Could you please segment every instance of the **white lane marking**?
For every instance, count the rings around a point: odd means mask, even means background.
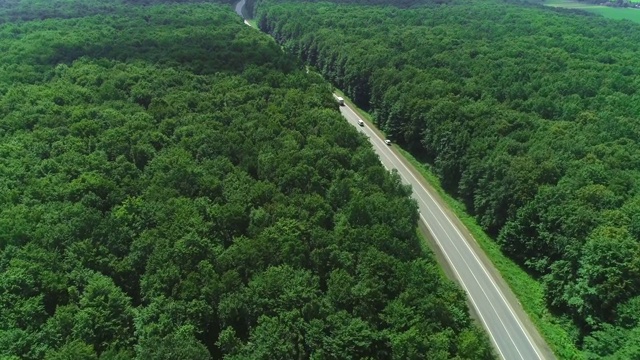
[[[459,273],[449,255],[436,235],[432,227],[421,213],[420,217],[435,239],[450,264],[452,264],[452,268],[456,274],[460,284],[462,285],[483,323],[502,359],[507,359],[499,345],[480,309],[473,295],[469,290],[464,280]],[[489,299],[489,297],[478,280],[473,273],[473,271],[462,255],[452,239],[447,232],[445,228],[435,216],[435,215],[422,196],[416,192],[412,192],[424,205],[431,214],[447,237],[463,261],[484,295],[487,301],[495,313],[521,358],[524,359],[498,312]],[[383,145],[376,142],[372,144],[376,149],[392,166],[395,162],[385,153]],[[401,172],[400,176],[408,185],[412,185]],[[387,170],[389,169],[382,160],[381,163]]]
[[[413,193],[424,205],[431,214],[459,255],[466,266],[491,307],[518,353],[521,359],[525,359],[507,328],[500,314],[494,306],[479,280],[478,280],[470,266],[464,258],[453,240],[449,235],[445,228],[436,217],[430,207],[426,205],[427,203],[420,194],[414,191]],[[495,338],[491,330],[475,300],[473,293],[470,292],[464,280],[460,275],[453,262],[437,237],[433,229],[421,213],[420,217],[431,233],[449,262],[457,275],[459,282],[464,288],[477,312],[480,317],[483,324],[490,336],[502,358],[507,359]],[[373,144],[384,157],[392,164],[395,162],[384,152],[383,147],[377,143]],[[411,182],[407,180],[403,174],[399,173],[400,177],[409,185],[412,186]],[[384,163],[381,164],[386,167]]]
[[[442,213],[449,223],[460,237],[462,238],[465,245],[479,265],[496,290],[501,299],[505,304],[529,343],[539,359],[544,359],[540,354],[536,346],[534,346],[533,342],[528,333],[525,329],[518,316],[516,316],[514,311],[495,282],[493,278],[489,273],[484,265],[480,260],[462,235],[457,227],[452,222],[447,214],[433,197],[401,160],[392,152],[391,152],[398,161],[413,178],[421,189],[425,192]],[[355,111],[345,104],[345,107],[350,110],[357,119],[361,118],[355,113]],[[383,141],[374,132],[375,138],[381,142]]]
[[[400,159],[397,159],[416,181],[418,185],[427,195],[438,208],[461,239],[463,239],[463,242],[492,284],[496,290],[501,299],[507,307],[512,316],[516,321],[520,329],[525,336],[527,340],[539,359],[544,359],[538,351],[528,333],[525,329],[518,316],[516,316],[514,311],[495,282],[493,278],[489,273],[483,263],[472,249],[459,230],[452,222],[448,216],[427,190],[424,188],[412,173]]]
[[[514,311],[510,305],[506,300],[502,292],[498,287],[493,278],[488,272],[486,268],[464,238],[457,227],[452,222],[444,210],[440,206],[438,203],[415,176],[399,158],[395,153],[391,152],[397,160],[413,178],[421,189],[425,192],[442,213],[452,227],[460,237],[467,248],[471,253],[496,290],[501,299],[507,307],[523,333],[527,339],[527,340],[539,359],[544,359],[540,354],[530,338],[529,334],[525,330],[519,318],[515,315]],[[346,106],[353,114],[356,118],[361,119],[350,107]],[[377,140],[382,143],[384,142],[371,130]],[[418,196],[426,205],[426,201],[418,195]],[[392,162],[389,157],[385,154],[385,157]],[[384,154],[384,149],[380,152]],[[383,149],[384,147],[377,147]]]
[[[491,338],[502,359],[507,359],[503,353],[495,338],[493,334],[489,329],[488,324],[484,318],[478,306],[458,271],[455,266],[451,266],[455,273],[457,278],[459,279],[459,283],[463,286],[471,301],[475,309]],[[454,264],[453,263],[447,252],[444,249],[440,241],[435,235],[433,230],[421,213],[420,215],[421,219],[431,233],[441,249],[447,260],[450,264]]]
[[[453,240],[448,234],[445,228],[435,216],[432,210],[428,207],[427,207],[434,219],[438,224],[444,232],[446,236],[457,252],[462,260],[465,264],[487,300],[488,303],[493,310],[515,348],[517,352],[523,360],[524,358],[518,347],[502,318],[500,314],[493,304],[485,290],[468,263]],[[496,346],[504,359],[506,359],[500,349],[498,344],[496,342]],[[426,223],[426,219],[421,215],[422,220]],[[468,297],[473,298],[473,296],[470,292]],[[480,309],[476,306],[478,313],[480,313]],[[435,233],[434,236],[435,239]],[[474,303],[475,306],[475,300]]]

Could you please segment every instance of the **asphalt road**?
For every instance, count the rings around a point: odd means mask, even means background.
[[[246,0],[240,0],[235,6],[235,12],[244,19],[246,19],[246,17],[244,13],[245,11],[244,7],[245,5]],[[249,25],[246,21],[244,22],[248,25]]]
[[[383,139],[369,127],[366,121],[363,127],[358,125],[359,116],[348,106],[341,106],[340,111],[349,122],[369,138],[383,165],[389,170],[396,169],[404,182],[412,187],[414,197],[418,203],[421,219],[429,230],[467,295],[481,322],[488,332],[498,354],[505,360],[528,359],[545,359],[544,353],[536,343],[516,311],[507,300],[504,293],[463,234],[421,182],[417,172],[410,170],[410,166],[401,161],[392,149],[394,145],[386,145]]]
[[[383,139],[364,120],[364,126],[359,126],[360,117],[348,106],[340,106],[341,114],[354,126],[369,138],[383,165],[389,170],[396,169],[404,182],[413,188],[413,196],[417,201],[420,213],[420,218],[430,232],[466,293],[475,311],[490,337],[500,357],[506,360],[531,359],[542,360],[553,359],[553,355],[546,357],[542,354],[551,354],[547,347],[543,352],[534,339],[542,339],[537,333],[535,337],[530,333],[531,326],[526,326],[520,317],[523,311],[515,311],[493,277],[463,234],[421,182],[415,170],[410,169],[392,150],[393,145],[386,145]],[[236,12],[243,18],[245,0],[240,0],[235,7]],[[245,18],[245,24],[250,25]]]

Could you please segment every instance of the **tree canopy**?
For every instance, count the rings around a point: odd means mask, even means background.
[[[431,166],[447,190],[459,198],[489,234],[493,235],[504,251],[544,284],[549,309],[571,319],[579,329],[574,341],[596,357],[629,358],[640,354],[637,334],[640,312],[630,315],[640,296],[640,206],[640,134],[639,49],[640,27],[636,24],[561,12],[532,5],[516,5],[491,1],[477,1],[401,10],[393,7],[345,5],[341,1],[316,3],[263,0],[257,6],[259,28],[270,33],[279,43],[314,67],[361,106],[371,111],[378,126],[392,139]]]
[[[0,32],[0,358],[9,359],[489,359],[494,356],[487,337],[470,319],[464,293],[443,275],[432,257],[422,254],[416,233],[417,207],[398,175],[386,172],[367,140],[341,118],[327,82],[309,73],[269,37],[244,25],[228,5],[123,1],[29,1],[2,2]]]

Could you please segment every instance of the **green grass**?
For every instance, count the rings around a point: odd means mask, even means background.
[[[562,320],[550,314],[545,305],[543,286],[528,274],[514,262],[504,255],[497,244],[488,236],[476,222],[474,218],[467,213],[464,205],[449,195],[443,190],[439,180],[433,172],[400,147],[395,148],[403,155],[407,161],[415,167],[431,186],[435,188],[442,198],[473,236],[494,265],[520,302],[523,308],[539,331],[556,356],[560,359],[583,359],[584,355],[576,348],[568,332],[576,332],[576,330],[570,323],[566,322],[562,325]],[[372,116],[366,112],[357,108],[340,90],[334,90],[365,119],[373,123]]]
[[[639,23],[640,23],[640,9],[626,8],[596,7],[598,8],[585,9],[589,11],[600,15],[607,18],[620,20],[624,19]]]
[[[549,0],[544,3],[545,5],[553,7],[558,7],[585,10],[600,15],[606,18],[620,20],[624,19],[639,23],[640,23],[640,9],[630,8],[618,8],[596,5],[584,3],[573,0]],[[634,2],[640,2],[640,0],[635,0]]]
[[[474,218],[467,214],[463,204],[450,196],[443,190],[437,177],[421,163],[410,154],[399,147],[395,148],[411,163],[436,190],[451,209],[473,236],[516,296],[538,330],[556,356],[560,359],[583,359],[584,355],[576,348],[567,330],[576,331],[569,322],[565,322],[564,328],[561,324],[561,320],[549,313],[545,305],[542,285],[523,270],[515,263],[503,254],[496,243],[486,234],[476,222]],[[344,98],[346,104],[352,107],[364,119],[373,124],[373,119],[370,114],[358,108],[342,91],[334,88],[334,92]],[[422,249],[434,253],[426,244],[426,240],[418,229],[419,236],[422,242]],[[322,76],[309,66],[310,72]]]
[[[580,352],[574,345],[567,331],[560,325],[558,320],[548,312],[544,302],[544,293],[542,285],[501,252],[500,248],[481,228],[476,222],[474,218],[467,214],[463,204],[450,196],[443,190],[437,177],[421,163],[403,149],[397,148],[400,153],[411,163],[438,192],[442,198],[470,232],[519,300],[523,308],[553,351],[559,359],[579,359],[583,358]]]
[[[549,0],[544,2],[544,5],[548,6],[568,8],[585,9],[597,7],[601,7],[603,6],[580,2],[575,0]]]

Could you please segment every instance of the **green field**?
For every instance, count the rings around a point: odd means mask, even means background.
[[[558,7],[574,9],[579,9],[591,12],[612,19],[625,19],[640,23],[640,9],[628,8],[617,8],[583,3],[571,0],[552,0],[545,2],[545,5],[553,7]],[[636,0],[631,2],[637,2]]]

